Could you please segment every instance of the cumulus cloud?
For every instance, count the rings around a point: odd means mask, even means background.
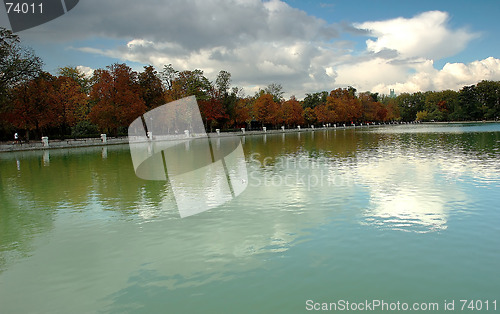
[[[36,28],[25,36],[33,40],[70,42],[78,51],[113,58],[120,62],[134,62],[153,65],[158,69],[169,63],[179,70],[202,69],[209,79],[214,79],[220,69],[231,72],[233,84],[243,87],[248,94],[273,82],[283,84],[287,96],[294,94],[300,98],[307,93],[351,85],[360,90],[369,90],[386,93],[393,87],[397,92],[460,87],[484,79],[499,77],[498,60],[493,58],[466,64],[448,64],[441,70],[434,69],[434,61],[457,54],[479,35],[464,28],[454,29],[449,24],[449,13],[438,11],[425,12],[410,18],[398,18],[382,21],[370,21],[354,24],[343,21],[332,24],[278,0],[265,1],[255,0],[173,0],[166,3],[154,0],[134,1],[128,0],[108,1],[87,0],[79,3],[78,7],[59,19]],[[355,41],[341,39],[342,34],[367,38],[364,52],[357,50]],[[86,39],[102,40],[107,44],[88,44]]]
[[[94,69],[90,68],[92,67],[85,66],[79,65],[81,66],[77,66],[77,69],[87,77],[91,77],[93,75]]]
[[[366,22],[354,25],[368,32],[373,39],[366,40],[366,50],[363,56],[354,58],[348,63],[339,64],[336,71],[337,75],[336,83],[342,85],[352,85],[362,90],[369,90],[381,93],[386,93],[391,89],[395,89],[398,93],[419,91],[452,89],[457,90],[466,85],[474,84],[484,79],[495,80],[500,79],[500,73],[499,60],[492,57],[468,63],[448,63],[441,69],[435,69],[434,61],[457,54],[463,50],[471,40],[480,35],[464,29],[453,30],[448,26],[449,16],[446,12],[432,11],[419,14],[412,18],[399,18],[383,21]]]
[[[399,18],[383,21],[367,22],[355,25],[357,28],[367,30],[376,40],[368,39],[366,42],[367,50],[374,52],[378,52],[385,49],[392,49],[398,51],[402,57],[425,58],[435,60],[454,55],[464,49],[469,41],[479,35],[470,32],[465,29],[452,30],[448,26],[449,17],[448,13],[439,11],[428,11],[409,19],[405,18]]]
[[[458,90],[464,86],[475,84],[482,80],[500,80],[500,59],[490,57],[485,59],[475,61],[468,63],[446,63],[444,67],[440,70],[435,69],[431,60],[425,60],[419,65],[414,67],[415,73],[407,75],[397,82],[379,83],[370,88],[371,90],[383,93],[391,89],[395,89],[398,93],[434,90]]]

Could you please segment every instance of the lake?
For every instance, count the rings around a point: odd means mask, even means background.
[[[500,124],[491,123],[406,125],[245,136],[242,141],[248,175],[248,186],[240,195],[217,207],[185,218],[180,217],[170,181],[144,181],[135,175],[128,145],[9,153],[0,153],[0,313],[300,313],[334,304],[339,307],[349,302],[350,310],[358,310],[377,300],[389,307],[406,305],[442,311],[452,303],[458,311],[468,299],[464,310],[494,310],[500,297]]]

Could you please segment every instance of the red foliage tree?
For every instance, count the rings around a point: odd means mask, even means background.
[[[107,67],[107,70],[99,69],[94,72],[94,83],[91,90],[90,97],[94,104],[89,115],[90,120],[97,125],[103,130],[107,131],[111,131],[116,134],[118,127],[127,126],[136,118],[146,111],[146,106],[144,101],[141,97],[141,89],[137,79],[137,73],[131,70],[131,68],[124,64],[116,64]]]
[[[252,104],[249,98],[242,98],[237,101],[235,109],[235,122],[240,125],[245,123],[249,126],[252,120]]]
[[[48,73],[42,72],[38,77],[17,87],[14,92],[14,96],[13,110],[8,114],[8,119],[14,127],[26,130],[26,138],[29,139],[29,135],[30,131],[34,131],[36,136],[42,136],[47,128],[58,126],[59,120],[58,118],[59,114],[58,102],[54,90],[54,83],[56,78]]]
[[[217,122],[219,120],[229,118],[223,106],[222,99],[218,95],[218,91],[212,90],[208,99],[198,101],[200,112],[206,128],[210,128],[210,131],[213,131],[213,127]]]

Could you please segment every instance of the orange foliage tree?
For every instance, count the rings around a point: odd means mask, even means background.
[[[306,123],[310,125],[314,125],[316,123],[317,119],[314,109],[308,107],[303,110],[303,118]]]
[[[330,92],[330,94],[327,98],[327,108],[334,113],[334,122],[352,122],[356,121],[361,118],[362,112],[362,107],[360,102],[358,98],[356,98],[355,89],[351,88],[347,89],[343,89],[339,88]]]
[[[146,106],[144,101],[141,97],[141,89],[138,83],[137,74],[131,68],[124,64],[116,64],[108,66],[106,70],[102,69],[94,71],[94,83],[91,90],[90,95],[91,100],[94,104],[89,115],[90,120],[101,129],[107,131],[111,131],[116,135],[119,127],[126,127],[136,118],[146,111]]]
[[[235,108],[235,120],[236,124],[242,125],[242,124],[246,123],[248,128],[249,127],[253,118],[252,109],[252,103],[251,99],[247,98],[242,98],[237,101]]]
[[[261,94],[257,99],[254,104],[253,108],[254,116],[256,120],[262,123],[262,125],[268,124],[273,125],[280,123],[278,115],[279,115],[279,105],[273,100],[273,96],[270,94]]]
[[[293,95],[289,100],[285,101],[281,106],[281,111],[282,119],[283,123],[288,126],[293,125],[293,126],[300,125],[304,123],[303,113],[303,109],[300,103],[296,100]]]

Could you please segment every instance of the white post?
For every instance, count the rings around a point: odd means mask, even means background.
[[[241,128],[242,133],[245,134],[245,128]]]
[[[43,146],[44,147],[48,147],[49,145],[48,141],[48,137],[45,136],[41,138]]]
[[[105,134],[101,134],[101,140],[103,143],[107,143],[107,135]]]

